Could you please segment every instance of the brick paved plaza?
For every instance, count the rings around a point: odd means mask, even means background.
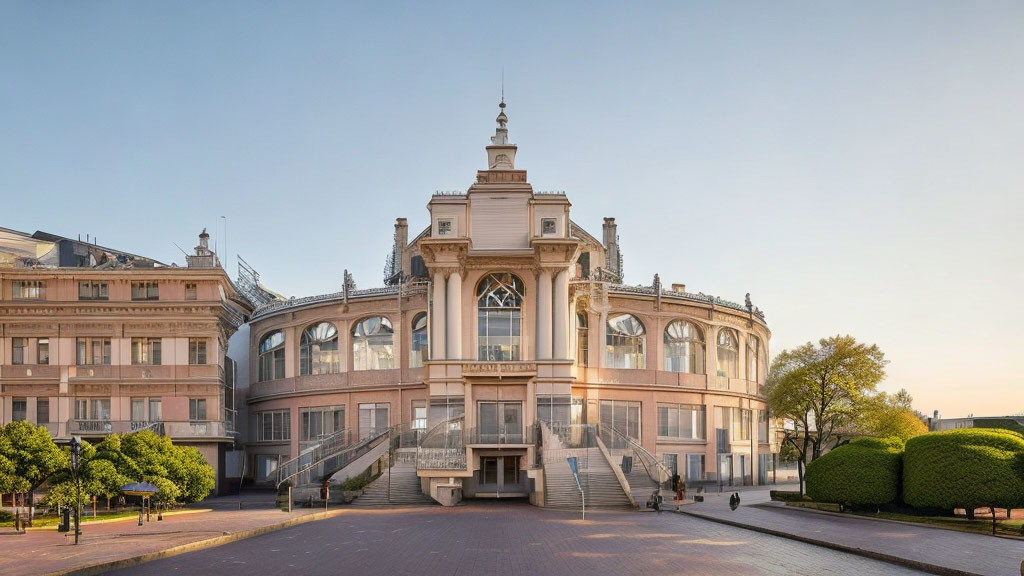
[[[113,573],[127,575],[149,575],[214,573],[220,576],[287,573],[316,574],[588,574],[653,574],[815,575],[824,574],[893,575],[918,573],[897,566],[673,513],[593,512],[582,522],[578,514],[544,511],[523,503],[476,503],[456,508],[426,508],[362,511],[351,510],[338,517],[302,525],[231,544],[156,561]]]

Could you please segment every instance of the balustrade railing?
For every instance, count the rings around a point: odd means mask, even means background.
[[[277,484],[279,485],[286,480],[295,476],[322,460],[326,454],[332,453],[352,444],[354,436],[351,429],[343,429],[325,437],[320,443],[303,451],[297,456],[281,464],[277,470]]]
[[[467,470],[465,416],[461,415],[440,421],[420,435],[418,441],[416,461],[418,469],[441,470]]]
[[[531,425],[524,428],[501,429],[485,428],[477,427],[470,429],[467,435],[471,444],[494,445],[516,445],[533,444],[535,437],[535,427]]]

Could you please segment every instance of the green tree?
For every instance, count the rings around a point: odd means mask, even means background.
[[[791,350],[784,350],[773,359],[764,391],[770,412],[776,417],[785,419],[791,424],[783,440],[792,446],[797,453],[798,471],[801,495],[804,489],[804,472],[807,464],[820,456],[825,451],[843,443],[855,434],[855,427],[865,411],[874,401],[876,385],[884,379],[886,362],[883,352],[875,345],[860,344],[851,336],[837,336],[820,339],[817,346],[810,342]]]
[[[31,501],[33,491],[46,481],[55,473],[67,467],[68,455],[58,448],[45,427],[37,427],[26,421],[15,421],[0,428],[0,455],[8,461],[13,469],[8,475],[8,491],[21,492],[28,492]],[[0,475],[4,465],[0,463]]]
[[[899,438],[904,442],[914,437],[928,432],[927,426],[919,417],[912,407],[912,398],[904,388],[894,394],[879,393],[872,406],[865,411],[860,427],[864,434],[877,437],[894,437]]]

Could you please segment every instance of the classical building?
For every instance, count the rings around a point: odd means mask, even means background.
[[[77,240],[39,232],[29,235],[0,227],[0,423],[23,419],[48,428],[57,441],[68,441],[72,435],[95,441],[107,434],[149,429],[169,436],[177,443],[196,447],[218,472],[218,487],[223,486],[225,453],[239,440],[234,424],[234,369],[226,356],[227,340],[248,317],[252,307],[236,290],[208,245],[209,236],[204,230],[194,254],[187,257],[187,267],[167,266],[155,260]]]
[[[430,224],[410,241],[407,220],[399,217],[384,287],[357,291],[347,276],[341,292],[297,299],[268,301],[257,307],[250,323],[248,468],[256,481],[313,485],[364,467],[378,439],[390,436],[390,486],[399,465],[420,492],[440,501],[459,491],[465,497],[529,497],[536,505],[572,505],[576,488],[565,459],[574,455],[596,500],[606,479],[621,501],[638,504],[653,480],[675,472],[692,484],[706,482],[730,485],[770,482],[773,456],[761,386],[765,380],[770,332],[759,309],[688,291],[680,284],[624,285],[615,219],[606,217],[599,234],[592,234],[572,220],[566,194],[536,192],[515,164],[517,147],[509,142],[503,101],[486,163],[465,193],[436,193],[428,203]]]

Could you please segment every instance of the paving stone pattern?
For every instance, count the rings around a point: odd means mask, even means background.
[[[655,514],[625,511],[594,511],[583,523],[576,514],[544,510],[520,503],[473,503],[463,507],[377,510],[354,510],[343,515],[219,547],[157,561],[115,572],[120,575],[213,574],[224,576],[262,574],[362,574],[471,575],[488,574],[519,575],[557,574],[704,575],[903,575],[917,572],[856,556],[672,513]]]

